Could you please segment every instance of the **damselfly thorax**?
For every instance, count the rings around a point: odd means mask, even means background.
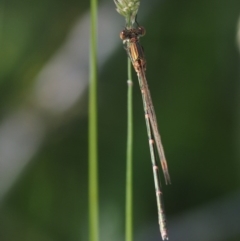
[[[144,55],[143,49],[141,45],[140,46],[139,38],[145,35],[146,33],[145,28],[140,26],[138,28],[134,29],[124,29],[120,34],[120,38],[122,39],[129,56],[132,62],[134,68],[136,72],[139,72],[141,68],[142,69],[145,71],[146,71],[146,61]]]

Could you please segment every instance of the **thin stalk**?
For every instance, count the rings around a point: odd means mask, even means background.
[[[90,0],[91,17],[90,36],[90,73],[89,96],[89,241],[99,241],[99,233],[98,210],[98,161],[97,138],[97,0]]]
[[[128,79],[127,83],[128,83],[127,105],[127,114],[128,112],[127,121],[127,140],[126,171],[126,200],[125,221],[125,241],[133,241],[133,230],[132,226],[133,220],[133,213],[132,202],[133,204],[132,186],[133,180],[132,182],[133,176],[132,174],[133,158],[133,111],[132,90],[133,86],[132,79],[131,62],[129,58],[128,59]]]

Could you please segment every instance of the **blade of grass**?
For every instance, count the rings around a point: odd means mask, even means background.
[[[132,226],[133,222],[133,210],[132,205],[133,201],[132,192],[132,182],[133,177],[132,173],[133,159],[133,153],[132,155],[133,149],[133,114],[132,87],[133,89],[132,76],[131,69],[132,69],[130,60],[128,57],[128,79],[127,83],[128,83],[127,105],[127,114],[128,112],[127,119],[127,145],[126,166],[126,196],[125,223],[125,240],[128,241],[133,241],[133,230]]]
[[[99,232],[98,209],[98,160],[97,137],[97,0],[91,0],[90,4],[91,12],[90,40],[90,72],[89,95],[89,241],[99,241]]]

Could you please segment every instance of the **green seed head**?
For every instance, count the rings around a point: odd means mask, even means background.
[[[135,21],[136,15],[137,14],[140,3],[140,0],[114,0],[115,3],[117,8],[116,9],[118,13],[124,16],[126,20],[126,24],[127,28],[131,28]]]

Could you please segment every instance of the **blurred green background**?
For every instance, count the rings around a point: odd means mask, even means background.
[[[88,189],[87,142],[88,132],[88,95],[89,1],[55,0],[32,1],[2,0],[0,4],[0,223],[0,241],[77,241],[88,240]],[[142,0],[137,20],[148,30],[146,36],[141,39],[147,60],[147,75],[172,180],[172,186],[163,186],[165,206],[168,222],[170,240],[207,241],[240,241],[240,163],[240,63],[239,59],[240,39],[240,0],[205,0],[199,1],[181,0]],[[119,38],[119,33],[124,27],[124,19],[116,12],[113,1],[99,1],[99,80],[98,84],[100,220],[101,241],[124,240],[124,218],[125,184],[127,68],[126,54]],[[136,77],[134,75],[134,224],[135,240],[160,240],[151,164],[141,97]]]

